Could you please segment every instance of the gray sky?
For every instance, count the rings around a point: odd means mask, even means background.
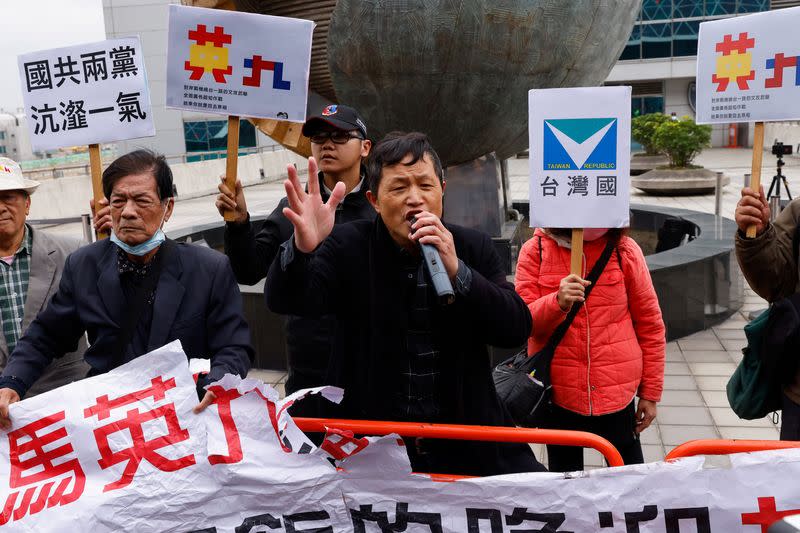
[[[5,73],[0,78],[0,109],[7,111],[15,111],[23,105],[17,60],[19,54],[40,50],[105,40],[105,33],[102,0],[0,0],[0,20],[4,29],[0,32],[0,72]]]

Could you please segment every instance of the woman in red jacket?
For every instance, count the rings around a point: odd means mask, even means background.
[[[583,272],[581,276],[570,274],[570,230],[554,229],[537,229],[533,238],[524,244],[520,253],[516,277],[516,290],[528,305],[533,318],[533,329],[528,342],[528,354],[534,354],[544,347],[554,330],[564,319],[572,306],[579,303],[583,305],[556,350],[551,369],[554,408],[549,428],[588,431],[605,437],[619,450],[626,464],[643,463],[643,458],[639,435],[656,417],[656,405],[662,394],[665,351],[665,330],[658,302],[643,254],[639,246],[620,229],[584,229]],[[582,448],[547,445],[550,471],[571,471],[584,469]],[[584,279],[600,256],[610,238],[616,248],[585,303],[584,291],[589,282]]]

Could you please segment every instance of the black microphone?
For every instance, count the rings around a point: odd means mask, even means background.
[[[426,268],[430,276],[433,285],[438,297],[440,305],[447,305],[452,303],[455,298],[454,291],[449,277],[443,264],[439,253],[436,247],[430,244],[425,244],[418,241],[424,260]],[[412,224],[416,222],[416,217],[412,217]]]

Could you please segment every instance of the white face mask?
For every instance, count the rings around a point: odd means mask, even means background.
[[[163,232],[162,228],[169,204],[166,204],[161,221],[158,228],[154,234],[146,241],[137,245],[132,246],[120,240],[112,230],[110,237],[110,240],[118,246],[124,251],[130,255],[141,256],[145,255],[161,245],[166,240],[166,236]]]
[[[603,236],[609,231],[608,228],[585,228],[584,231],[584,241],[593,241],[598,239]]]

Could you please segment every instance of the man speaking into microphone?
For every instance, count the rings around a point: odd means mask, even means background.
[[[374,221],[358,221],[334,227],[334,214],[345,189],[338,183],[326,204],[322,202],[317,181],[311,179],[306,193],[292,166],[285,184],[289,206],[283,211],[294,227],[294,237],[285,242],[270,269],[265,288],[267,304],[274,312],[309,316],[335,314],[337,327],[326,383],[345,388],[344,401],[338,406],[331,405],[328,417],[488,425],[514,425],[497,399],[492,380],[487,345],[514,347],[524,343],[531,330],[531,314],[506,279],[500,259],[488,234],[441,222],[445,184],[441,162],[426,135],[419,133],[391,134],[375,146],[367,162],[368,198],[379,215]],[[422,472],[486,475],[543,470],[527,445],[408,438],[406,442],[413,469]],[[432,278],[443,267],[451,287],[433,286]],[[427,267],[419,245],[431,245],[439,255],[429,253]],[[309,158],[309,176],[316,175],[316,162]]]

